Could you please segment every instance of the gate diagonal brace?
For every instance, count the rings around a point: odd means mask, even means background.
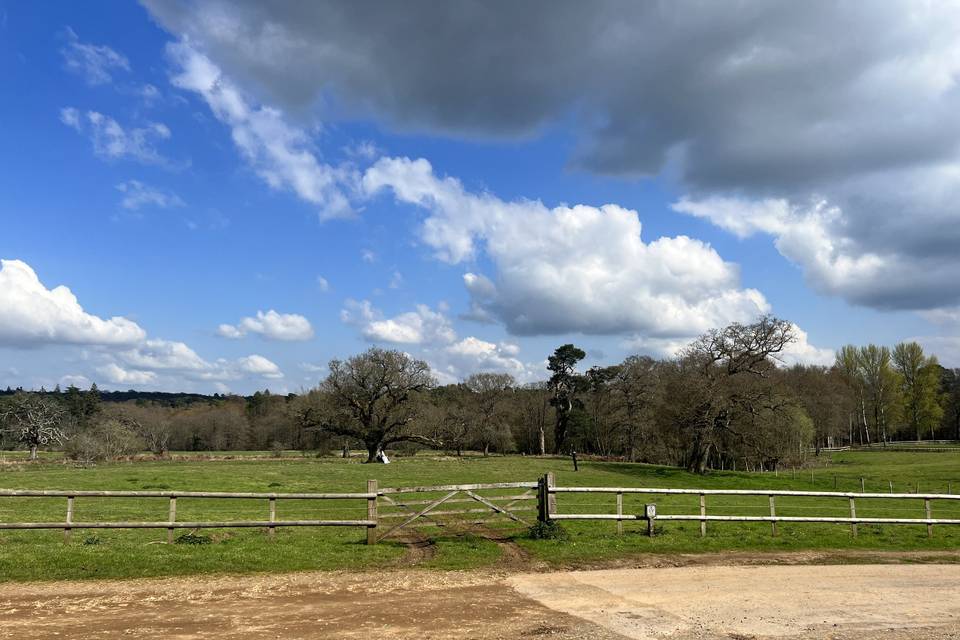
[[[387,536],[409,524],[415,520],[425,515],[438,506],[459,493],[459,490],[454,490],[429,505],[419,512],[390,529],[378,538],[378,541],[385,539]]]
[[[515,515],[469,490],[464,491],[468,496],[490,508],[496,512],[500,513],[517,522],[526,525],[527,523]]]
[[[533,498],[534,496],[533,492],[528,491],[510,502],[502,508],[509,511],[509,510],[520,502],[527,499]],[[480,520],[475,524],[485,524],[491,521],[497,517],[497,513]],[[528,523],[524,522],[522,523],[526,525]]]
[[[410,516],[414,514],[410,507],[402,502],[396,502],[387,495],[383,495],[379,497],[384,500],[389,506],[394,507],[404,516]],[[445,523],[439,521],[425,516],[421,516],[430,523],[441,528],[445,526]]]

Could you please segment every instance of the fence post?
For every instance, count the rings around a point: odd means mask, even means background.
[[[893,485],[892,480],[888,480],[889,486],[889,492],[892,493],[893,493]]]
[[[73,522],[74,505],[74,496],[68,496],[67,500],[66,521],[67,526]],[[64,528],[64,542],[68,544],[71,540],[71,536],[72,528],[68,526]]]
[[[932,519],[932,515],[931,500],[927,498],[924,502],[926,517],[928,521]],[[927,537],[932,539],[933,535],[933,525],[928,522],[927,527]]]
[[[861,493],[864,493],[865,491],[865,481],[863,477],[860,478]]]
[[[537,507],[538,513],[537,518],[539,522],[547,522],[547,515],[546,481],[546,475],[539,477],[538,479],[537,496]]]
[[[368,525],[367,530],[367,544],[370,545],[377,543],[378,504],[378,483],[377,479],[367,480],[367,493],[371,493],[375,495],[367,500],[367,519],[375,522],[375,525]]]
[[[772,494],[769,497],[770,517],[774,518],[776,517],[775,504],[775,498]],[[777,536],[777,523],[774,519],[771,523],[772,536],[775,537]]]
[[[705,520],[706,513],[705,494],[701,493],[699,497],[700,515],[701,515],[700,526],[700,533],[701,537],[705,537],[706,533],[706,518]]]
[[[653,537],[655,530],[656,508],[656,503],[652,504],[645,504],[644,514],[647,522],[647,537]]]
[[[622,519],[623,511],[623,492],[618,492],[616,497],[617,507],[617,514],[618,518],[617,523],[617,535],[623,535],[623,523]]]
[[[175,496],[171,496],[169,500],[169,505],[168,520],[171,525],[176,521],[177,503],[177,499]],[[171,545],[174,541],[174,528],[170,526],[167,530],[167,543]]]
[[[269,501],[269,520],[271,523],[276,521],[276,498],[270,496]],[[272,540],[275,536],[275,526],[268,526],[268,535]]]
[[[856,512],[855,499],[850,496],[849,501],[850,515],[851,519],[856,519]],[[851,523],[851,529],[852,535],[855,539],[858,535],[858,527],[855,521]]]
[[[548,472],[546,475],[546,488],[545,486],[547,502],[547,519],[549,520],[552,515],[556,513],[556,494],[550,492],[550,489],[556,486],[555,476],[553,472]]]

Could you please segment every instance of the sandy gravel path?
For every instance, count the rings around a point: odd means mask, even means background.
[[[834,566],[694,566],[678,568],[605,570],[511,576],[507,581],[517,591],[559,611],[588,620],[628,638],[776,638],[797,637],[824,638],[881,638],[960,637],[960,565],[838,565]]]
[[[199,638],[248,639],[275,638],[504,639],[613,640],[627,638],[742,640],[750,638],[833,638],[839,640],[941,640],[960,637],[960,565],[896,565],[774,566],[694,566],[543,573],[517,573],[506,571],[446,572],[397,569],[380,573],[321,572],[283,575],[0,585],[0,638]]]

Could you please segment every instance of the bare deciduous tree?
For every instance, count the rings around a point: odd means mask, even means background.
[[[329,375],[317,389],[308,394],[298,413],[298,419],[304,428],[317,428],[335,435],[355,438],[363,442],[368,452],[367,462],[376,462],[381,451],[390,444],[403,441],[419,442],[431,446],[442,446],[441,442],[415,430],[414,425],[424,393],[435,384],[427,362],[414,359],[399,351],[373,348],[346,361],[332,360],[329,364]]]
[[[477,373],[468,377],[463,384],[469,392],[469,403],[472,407],[469,422],[472,426],[472,438],[487,457],[491,446],[496,446],[502,453],[505,446],[512,438],[505,417],[505,405],[508,392],[517,385],[513,376],[503,373]]]
[[[725,435],[731,434],[741,439],[746,436],[734,428],[734,418],[740,413],[753,418],[762,411],[776,411],[786,405],[776,394],[771,383],[757,383],[767,378],[776,367],[772,359],[794,340],[792,324],[767,315],[750,325],[735,323],[723,329],[710,331],[693,342],[682,354],[677,371],[680,375],[671,400],[680,403],[683,409],[674,414],[675,421],[690,434],[689,450],[685,461],[688,470],[698,473],[706,472],[711,454]]]
[[[21,392],[15,395],[0,415],[0,422],[7,430],[12,432],[17,440],[29,447],[31,460],[36,460],[39,447],[54,444],[58,445],[67,439],[62,425],[67,412],[60,404],[53,400],[43,396]]]

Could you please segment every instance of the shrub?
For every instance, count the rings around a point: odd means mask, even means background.
[[[569,535],[565,529],[556,521],[537,521],[528,531],[528,536],[533,539],[558,540],[567,540]]]
[[[117,459],[129,456],[143,450],[144,446],[143,440],[127,425],[117,419],[108,419],[84,430],[72,437],[65,448],[65,452],[69,458],[86,463],[92,463]]]
[[[175,544],[184,544],[199,545],[212,543],[212,537],[204,535],[199,535],[193,532],[188,532],[177,537],[174,541]]]

